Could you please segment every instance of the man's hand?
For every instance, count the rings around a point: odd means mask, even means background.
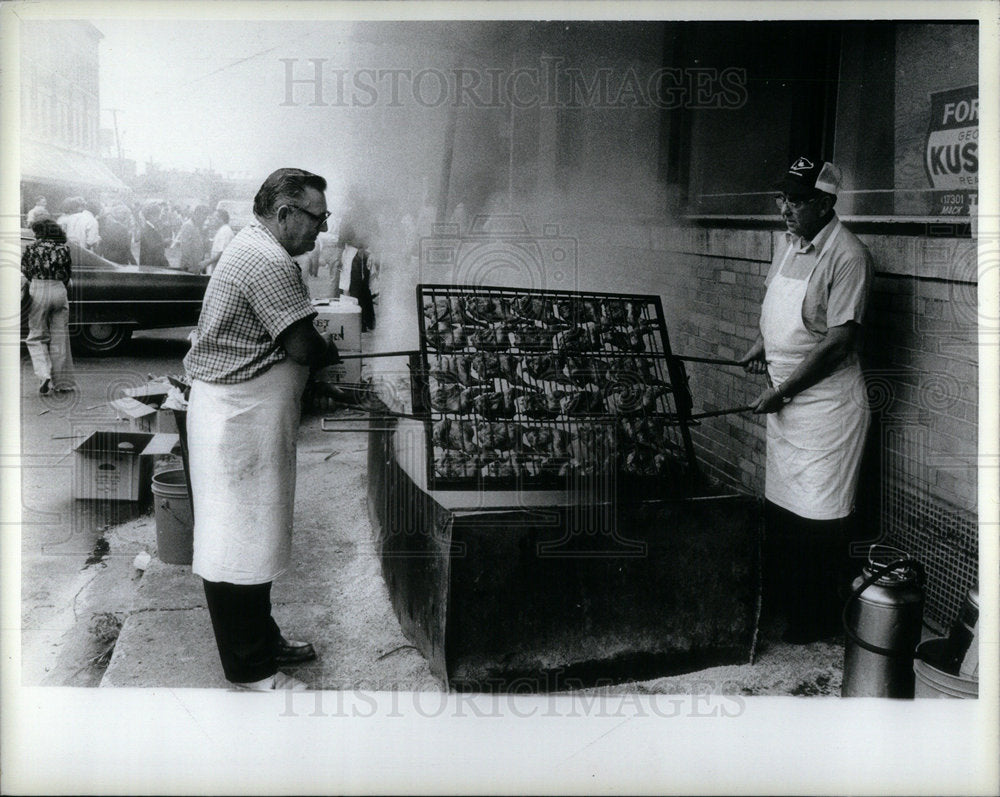
[[[781,409],[786,402],[785,398],[773,387],[767,387],[760,395],[755,402],[751,405],[755,414],[766,414],[775,412]]]
[[[744,369],[746,373],[757,374],[761,374],[766,372],[767,368],[763,340],[758,336],[757,340],[744,356],[737,361]]]
[[[320,335],[326,346],[326,350],[324,367],[338,364],[342,362],[337,348],[334,342],[332,333],[327,332]]]

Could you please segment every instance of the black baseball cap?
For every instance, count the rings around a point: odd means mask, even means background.
[[[833,164],[816,157],[804,155],[797,158],[791,165],[776,188],[789,196],[798,197],[811,197],[818,191],[836,196],[838,192],[842,178],[840,169]]]

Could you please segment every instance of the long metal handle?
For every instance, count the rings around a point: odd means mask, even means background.
[[[346,421],[358,421],[370,424],[371,414],[364,414],[366,415],[351,418],[337,417],[325,417],[321,419],[321,431],[328,432],[344,431],[359,432],[368,431],[368,427],[330,427],[326,423],[337,421],[342,423]],[[421,421],[427,420],[426,416],[381,410],[378,415],[387,416],[393,418],[400,418]]]
[[[754,409],[753,405],[747,405],[739,407],[693,414],[688,417],[692,420],[695,420],[750,411]]]
[[[676,359],[683,361],[720,365],[735,366],[743,367],[741,362],[734,360],[689,356],[675,355]]]
[[[341,360],[371,358],[409,356],[420,352],[416,350],[405,350],[403,351],[377,352],[356,354],[339,354]]]

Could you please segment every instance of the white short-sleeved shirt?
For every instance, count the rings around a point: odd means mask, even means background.
[[[803,279],[811,272],[802,307],[802,320],[807,329],[819,335],[825,335],[829,328],[852,322],[862,325],[873,281],[873,260],[867,248],[835,217],[810,241],[804,241],[788,232],[784,234],[785,247],[778,247],[765,282],[766,287],[780,268],[784,277]],[[785,257],[789,247],[795,247],[794,252]]]
[[[228,224],[224,224],[216,231],[212,244],[210,254],[212,257],[223,252],[235,236],[233,231]]]

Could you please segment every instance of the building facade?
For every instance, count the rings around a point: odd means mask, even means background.
[[[32,206],[37,195],[46,195],[51,209],[56,210],[62,199],[71,195],[97,196],[100,192],[121,191],[126,188],[101,160],[99,133],[100,111],[98,46],[102,35],[93,24],[80,20],[30,20],[21,22],[21,167],[22,213]]]

